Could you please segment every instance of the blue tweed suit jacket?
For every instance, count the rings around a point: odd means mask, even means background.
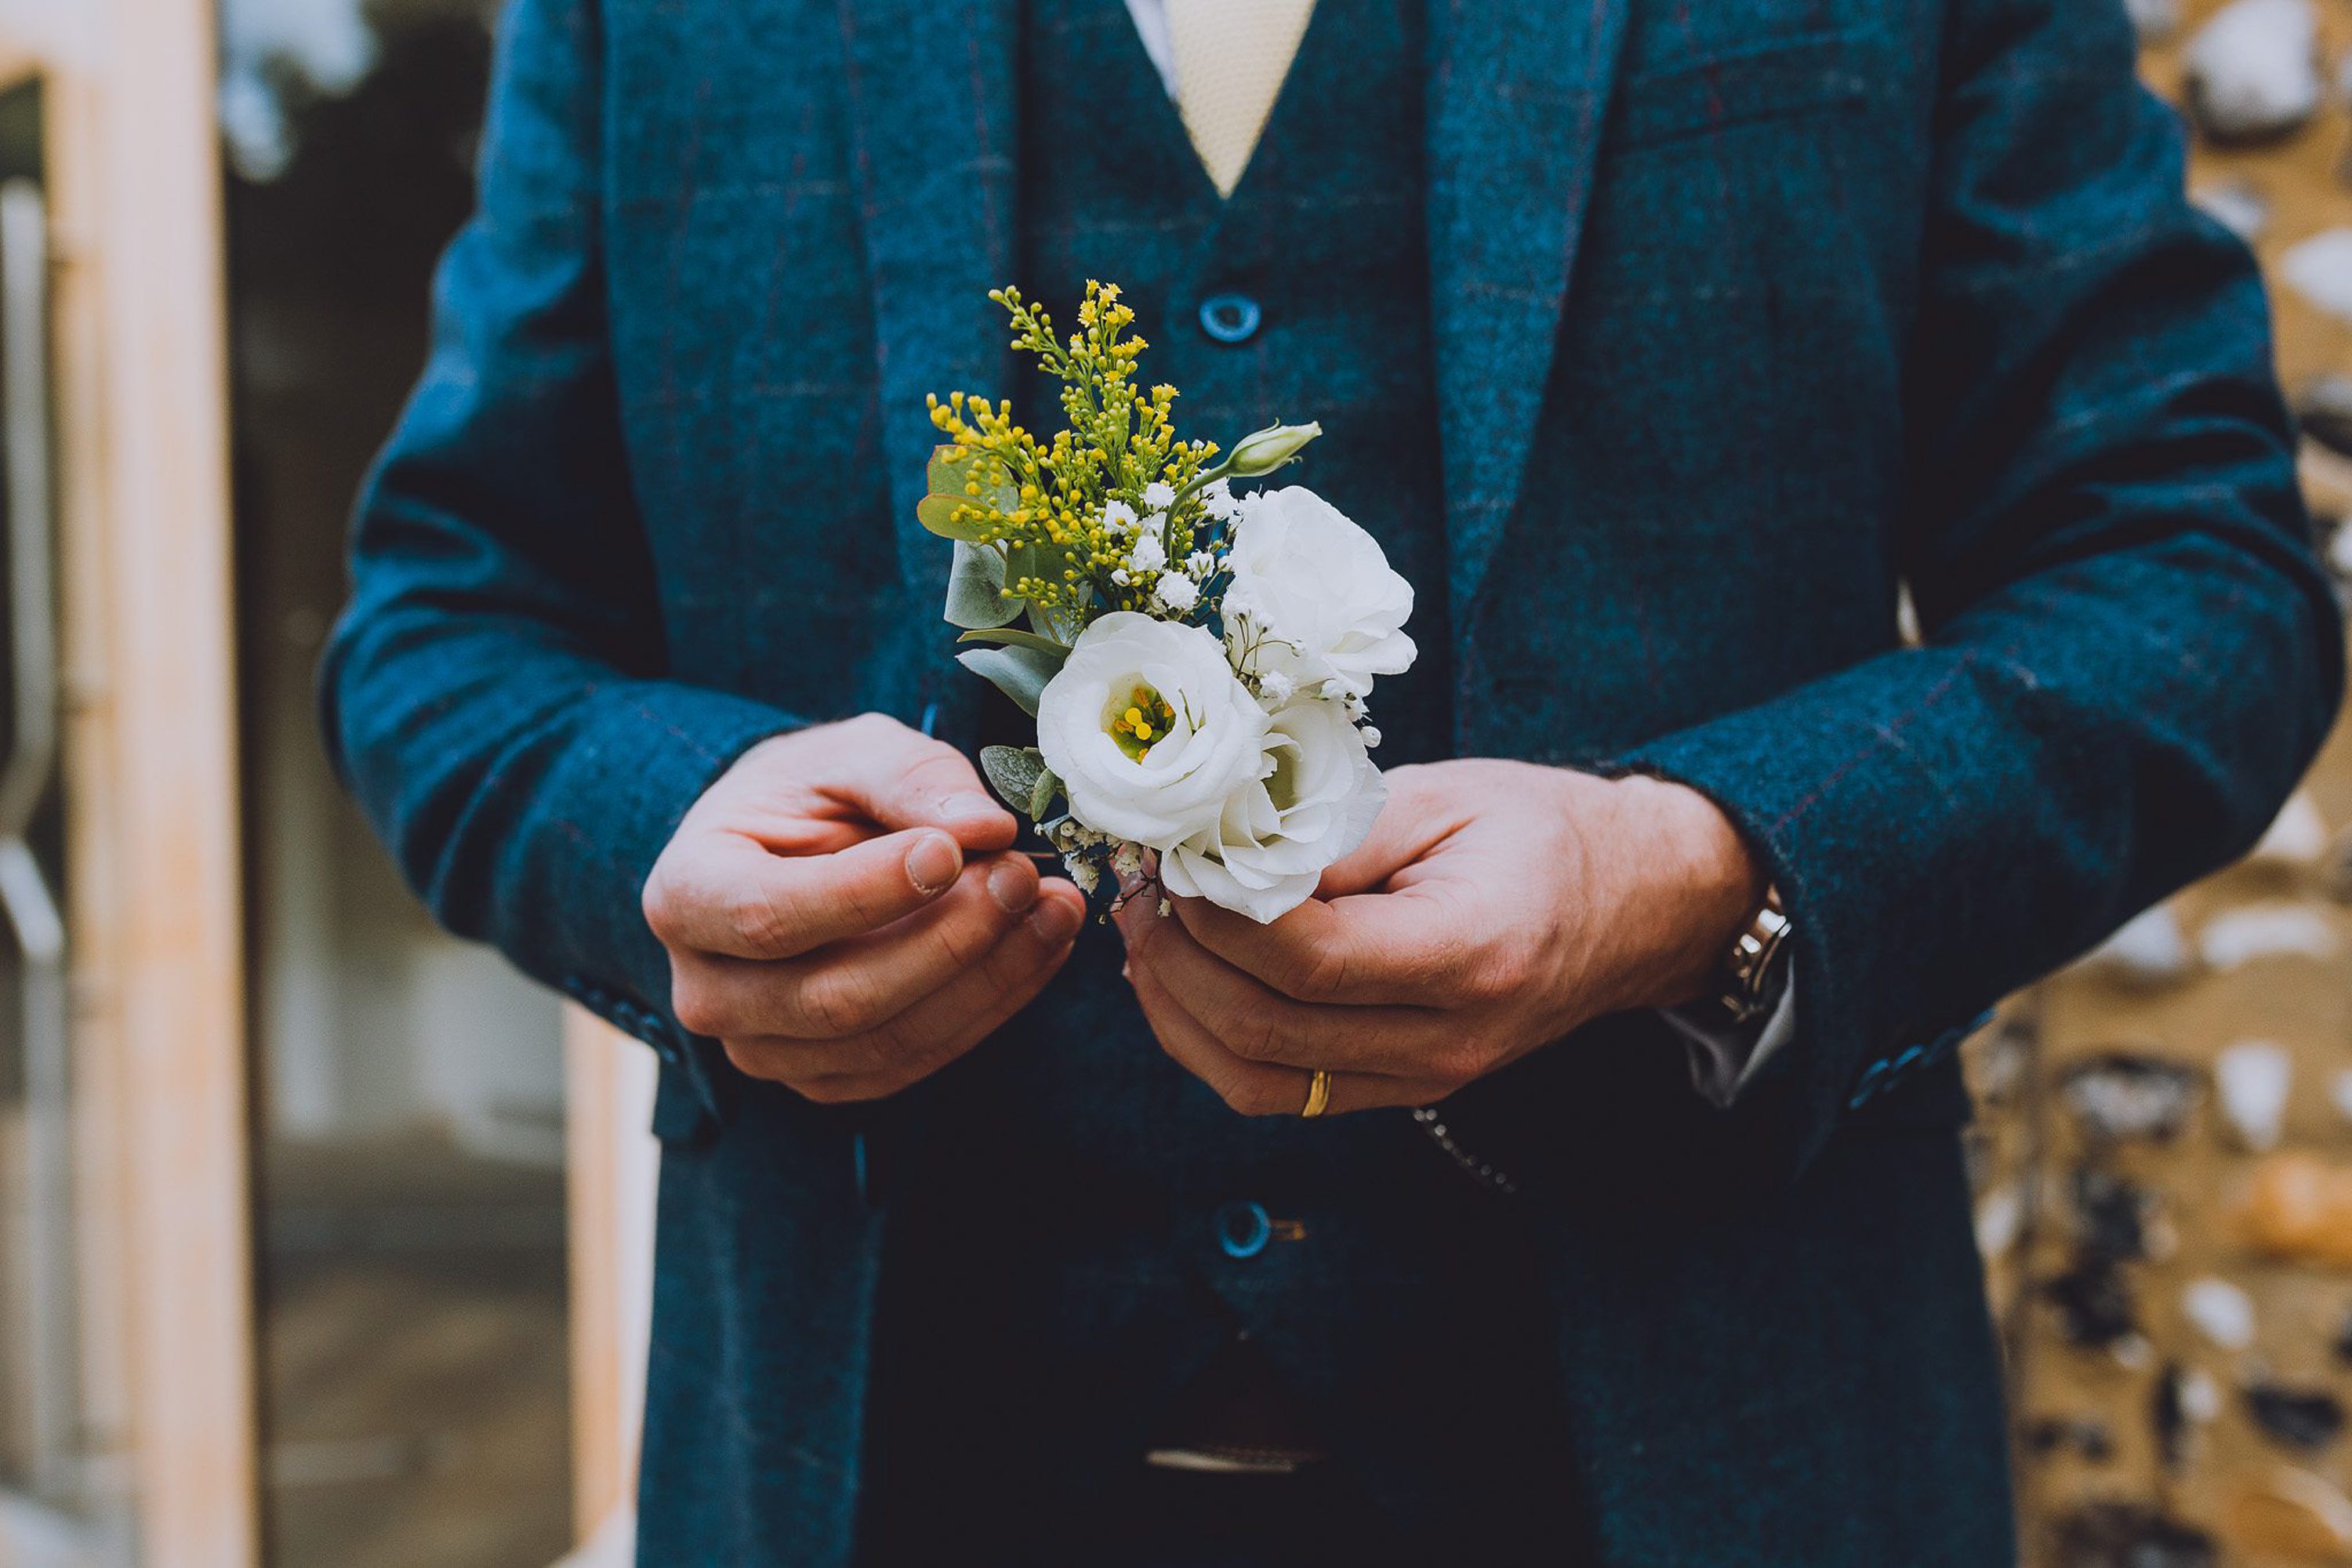
[[[2324,736],[2344,669],[2336,605],[2309,552],[2256,274],[2244,249],[2185,205],[2174,121],[2134,85],[2131,34],[2114,0],[1582,0],[1574,5],[1458,0],[1429,6],[1427,216],[1459,750],[1677,777],[1719,801],[1767,860],[1801,931],[1797,1036],[1731,1111],[1703,1105],[1652,1024],[1607,1022],[1449,1102],[1448,1136],[1510,1177],[1558,1309],[1558,1352],[1595,1561],[1623,1564],[1993,1565],[2011,1554],[1999,1406],[1954,1131],[1966,1110],[1948,1047],[1981,1009],[2253,841]],[[757,739],[869,709],[961,733],[971,699],[937,621],[948,553],[917,526],[930,389],[1007,387],[1002,326],[983,290],[1013,276],[1016,0],[512,0],[502,35],[477,215],[445,261],[432,360],[359,508],[352,597],[324,668],[326,733],[348,781],[436,914],[645,1039],[661,1055],[666,1170],[646,1492],[646,1562],[838,1563],[850,1552],[877,1259],[888,1212],[867,1189],[851,1121],[745,1079],[668,1014],[667,961],[637,913],[642,880],[688,803]],[[1903,647],[1895,606],[1906,582],[1927,636]]]

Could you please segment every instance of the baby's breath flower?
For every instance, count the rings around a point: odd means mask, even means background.
[[[1172,574],[1163,574],[1153,587],[1154,598],[1167,610],[1180,616],[1190,613],[1195,606],[1199,597],[1199,587],[1191,578]]]
[[[1207,551],[1196,550],[1186,557],[1184,566],[1186,573],[1194,579],[1202,579],[1213,574],[1216,565],[1215,557]]]
[[[1174,504],[1176,493],[1174,488],[1164,480],[1156,480],[1143,487],[1141,497],[1143,504],[1155,511],[1164,512]]]
[[[1147,531],[1141,533],[1129,552],[1128,560],[1130,569],[1137,573],[1160,572],[1167,564],[1166,551],[1157,531]]]
[[[1106,532],[1114,538],[1123,537],[1134,528],[1138,515],[1127,502],[1114,499],[1106,503],[1103,515],[1103,526]]]
[[[1359,726],[1359,733],[1368,750],[1376,748],[1381,744],[1382,738],[1381,731],[1375,726],[1366,723]]]

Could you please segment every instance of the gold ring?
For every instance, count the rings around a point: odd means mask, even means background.
[[[1302,1120],[1321,1116],[1328,1108],[1333,1075],[1327,1070],[1314,1069],[1311,1075],[1305,1104],[1300,1113]]]

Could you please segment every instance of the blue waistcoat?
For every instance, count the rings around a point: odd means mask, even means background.
[[[966,1560],[1036,1563],[1037,1477],[1129,1463],[1154,1403],[1227,1332],[1251,1329],[1399,1528],[1522,1518],[1545,1558],[1643,1568],[1993,1568],[2013,1558],[1997,1370],[1970,1227],[1952,1047],[1967,1019],[2255,840],[2319,744],[2342,688],[2338,611],[2308,542],[2252,259],[2183,200],[2176,121],[2135,83],[2133,32],[2116,0],[1447,0],[1413,44],[1393,0],[1322,0],[1263,158],[1220,223],[1114,0],[510,0],[483,146],[480,205],[439,273],[433,357],[358,509],[352,597],[321,674],[326,731],[341,772],[436,915],[645,1040],[662,1059],[663,1185],[640,1519],[648,1565],[845,1563],[865,1500],[912,1507],[942,1475],[1001,1478],[1006,1500],[971,1500]],[[1278,413],[1330,426],[1303,477],[1381,532],[1423,591],[1425,685],[1383,684],[1401,749],[1658,773],[1713,796],[1770,871],[1797,928],[1797,1027],[1769,1076],[1727,1112],[1704,1105],[1654,1020],[1604,1019],[1448,1099],[1447,1152],[1395,1115],[1259,1127],[1227,1121],[1147,1043],[1098,932],[1034,1014],[919,1089],[870,1108],[817,1108],[681,1028],[638,895],[697,795],[762,737],[872,710],[970,744],[985,714],[939,619],[948,554],[913,517],[933,436],[922,395],[954,387],[1032,399],[985,289],[1013,280],[1060,297],[1097,268],[1149,292],[1158,359],[1192,427],[1222,437]],[[1129,237],[1078,230],[1147,167],[1164,172]],[[1261,320],[1237,345],[1197,335],[1207,293],[1246,295]],[[1909,584],[1926,639],[1902,646],[1896,585]],[[1256,1205],[1290,1229],[1248,1256]]]
[[[1121,944],[1108,929],[1090,931],[1056,984],[997,1039],[867,1123],[868,1155],[894,1218],[882,1244],[880,1335],[867,1418],[868,1531],[890,1561],[921,1562],[937,1520],[1054,1558],[1054,1528],[1099,1529],[1069,1500],[1117,1489],[1185,1378],[1223,1342],[1242,1334],[1318,1414],[1329,1440],[1408,1524],[1451,1521],[1455,1545],[1571,1502],[1553,1385],[1527,1374],[1549,1358],[1527,1260],[1477,1193],[1402,1111],[1321,1121],[1241,1119],[1157,1048],[1120,975]],[[1418,0],[1365,0],[1327,7],[1310,28],[1246,178],[1221,204],[1118,0],[1033,0],[1023,37],[1020,252],[1023,289],[1066,320],[1088,277],[1119,281],[1150,342],[1142,374],[1180,387],[1181,428],[1228,440],[1273,419],[1323,416],[1330,433],[1286,479],[1312,483],[1375,533],[1400,571],[1438,591],[1446,567],[1421,210]],[[1425,660],[1379,692],[1384,760],[1450,754],[1444,595],[1421,596],[1413,626]],[[1023,375],[1015,414],[1058,419],[1052,384]],[[986,695],[978,722],[1010,742],[1028,721]],[[1528,1484],[1546,1454],[1555,1480]]]

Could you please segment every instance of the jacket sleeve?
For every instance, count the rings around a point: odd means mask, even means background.
[[[694,1054],[668,1015],[667,957],[643,923],[638,900],[647,871],[687,807],[745,748],[796,722],[771,707],[667,679],[652,565],[635,506],[616,410],[600,258],[595,23],[590,0],[513,0],[502,27],[482,157],[478,210],[447,251],[436,285],[434,344],[422,380],[360,500],[352,546],[353,596],[331,641],[320,679],[325,732],[336,763],[413,885],[449,929],[495,944],[529,974],[557,985],[682,1064]]]
[[[2132,914],[2250,847],[2316,752],[2342,694],[2342,628],[2295,485],[2291,427],[2273,377],[2262,281],[2247,250],[2186,204],[2177,121],[2134,80],[2134,42],[2119,6],[2063,0],[1958,0],[1949,21],[1919,307],[1907,369],[1910,490],[1900,555],[1925,630],[1925,647],[1892,652],[1766,702],[1638,747],[1622,763],[1695,785],[1726,809],[1766,860],[1795,921],[1799,1016],[1785,1056],[1798,1080],[1768,1113],[1799,1119],[1773,1145],[1807,1159],[1845,1114],[1945,1054],[1995,1000],[2091,946]]]

